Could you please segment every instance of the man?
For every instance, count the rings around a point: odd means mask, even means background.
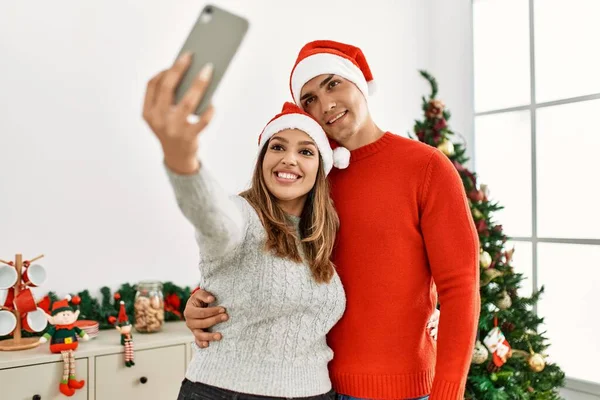
[[[290,78],[290,88],[294,101],[317,120],[331,139],[351,152],[349,168],[330,173],[332,194],[341,222],[337,246],[333,258],[346,292],[347,306],[343,317],[328,335],[328,343],[334,351],[334,358],[330,365],[330,374],[334,389],[344,398],[407,399],[462,400],[474,342],[479,314],[479,242],[460,177],[451,162],[437,149],[381,130],[372,119],[366,102],[374,79],[360,48],[332,41],[314,41],[301,48]],[[200,331],[228,317],[222,308],[199,309],[200,301],[208,303],[213,301],[209,293],[199,289],[189,300],[185,312],[188,326],[205,347],[209,340],[220,339],[220,334]],[[437,302],[436,287],[442,313],[437,344],[423,329]]]

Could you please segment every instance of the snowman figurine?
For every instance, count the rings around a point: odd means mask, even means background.
[[[75,361],[74,352],[78,346],[78,337],[86,341],[90,339],[89,335],[80,328],[74,325],[78,318],[79,314],[79,310],[75,311],[69,306],[70,296],[68,296],[64,299],[53,303],[51,315],[45,315],[52,327],[39,339],[39,343],[46,343],[50,339],[50,351],[53,353],[61,353],[64,364],[62,379],[59,386],[59,391],[66,396],[72,396],[76,389],[80,389],[85,385],[85,380],[77,380],[75,374]]]

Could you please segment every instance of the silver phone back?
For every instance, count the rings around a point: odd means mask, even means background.
[[[207,63],[212,63],[214,67],[212,79],[209,86],[195,112],[196,116],[202,114],[210,104],[212,97],[241,43],[249,27],[249,22],[244,18],[231,13],[213,5],[207,5],[203,9],[180,51],[178,57],[186,51],[192,52],[192,63],[176,90],[175,98],[176,104],[181,100],[196,78],[201,68]]]

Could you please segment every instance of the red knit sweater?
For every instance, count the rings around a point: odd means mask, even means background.
[[[476,334],[480,306],[479,289],[479,242],[460,177],[449,159],[438,150],[413,140],[387,133],[375,142],[351,152],[350,166],[344,170],[333,170],[330,175],[333,198],[340,217],[341,225],[333,258],[346,292],[347,304],[343,317],[328,335],[328,343],[334,351],[334,358],[330,365],[330,375],[337,392],[355,397],[381,399],[405,399],[431,394],[430,400],[462,400]],[[436,287],[439,298],[441,313],[437,344],[430,336],[425,327],[436,305]]]

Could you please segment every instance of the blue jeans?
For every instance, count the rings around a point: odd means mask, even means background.
[[[339,394],[338,393],[337,400],[367,400],[369,399],[364,399],[353,397],[346,395]],[[429,395],[426,395],[426,396],[410,399],[404,399],[407,400],[427,400],[429,399]]]

